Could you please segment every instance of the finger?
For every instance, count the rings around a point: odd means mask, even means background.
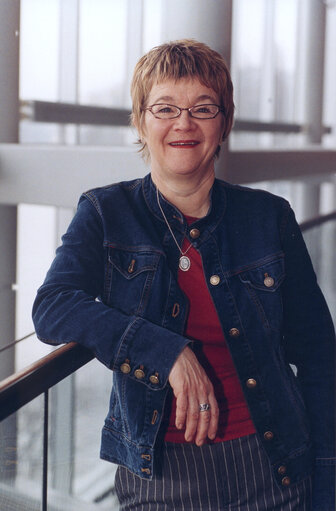
[[[193,440],[196,434],[198,426],[199,418],[199,400],[194,396],[190,396],[189,398],[187,415],[186,424],[185,439],[189,442]]]
[[[200,411],[196,437],[195,441],[196,445],[200,446],[204,444],[208,435],[208,432],[211,419],[211,409],[210,409],[206,411]],[[206,400],[201,402],[209,402],[208,398]]]
[[[210,410],[211,414],[208,431],[208,435],[209,439],[213,440],[216,436],[218,428],[219,414],[219,409],[218,404],[216,399],[213,395],[209,395],[209,403],[211,407]]]
[[[188,401],[187,396],[183,394],[179,394],[176,398],[176,417],[175,424],[177,429],[182,429],[186,423],[188,406]]]

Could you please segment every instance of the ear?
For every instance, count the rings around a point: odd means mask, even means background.
[[[146,137],[145,120],[144,116],[140,119],[140,123],[134,121],[136,120],[133,118],[132,119],[132,123],[134,127],[135,127],[137,131],[139,136],[139,140],[143,143],[147,142],[146,141]]]
[[[223,114],[222,118],[222,122],[220,138],[220,144],[225,140],[226,124],[226,120]]]

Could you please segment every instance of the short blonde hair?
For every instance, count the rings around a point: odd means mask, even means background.
[[[145,111],[147,105],[147,99],[154,83],[159,83],[165,80],[178,80],[182,78],[197,78],[206,86],[213,89],[219,95],[220,106],[224,110],[225,122],[223,140],[228,136],[232,128],[234,108],[233,95],[233,87],[229,71],[222,56],[205,44],[191,39],[183,39],[163,44],[152,49],[141,58],[136,64],[131,85],[132,109],[131,122],[136,128],[141,138]],[[150,156],[145,142],[140,140],[141,150],[146,159]],[[216,155],[220,154],[218,148]]]

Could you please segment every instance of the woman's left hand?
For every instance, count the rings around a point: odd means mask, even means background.
[[[181,430],[185,425],[185,438],[188,443],[195,439],[195,443],[199,446],[205,443],[207,437],[212,440],[215,438],[218,426],[218,421],[219,411],[217,401],[215,397],[213,387],[205,371],[198,361],[192,350],[187,346],[180,354],[172,368],[169,377],[169,382],[176,398],[176,427]],[[200,411],[200,404],[209,404],[210,408],[206,411]]]

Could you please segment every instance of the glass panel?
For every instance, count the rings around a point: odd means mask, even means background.
[[[58,97],[58,83],[59,63],[58,59],[59,49],[59,0],[21,0],[20,60],[20,97],[27,99],[36,99],[50,101],[57,101]]]
[[[99,0],[97,9],[97,3],[90,0],[81,0],[80,4],[79,47],[79,78],[78,86],[80,103],[102,106],[117,107],[126,107],[129,99],[129,86],[125,86],[127,73],[127,45],[132,43],[126,38],[127,32],[127,3],[123,0]],[[79,140],[82,145],[92,144],[107,145],[124,145],[128,143],[129,128],[111,127],[81,126],[79,132]]]
[[[126,53],[127,43],[125,35],[127,31],[127,3],[123,0],[99,0],[98,3],[91,0],[80,0],[80,30],[79,53],[79,102],[86,104],[109,106],[123,106],[127,92],[124,86],[125,81],[127,57]]]
[[[53,505],[62,494],[62,503],[66,502],[70,509],[92,510],[97,509],[106,509],[113,511],[118,509],[116,498],[114,494],[114,477],[116,466],[105,461],[99,459],[101,431],[108,408],[111,385],[112,373],[97,361],[94,360],[80,369],[76,373],[54,387],[50,393],[49,479],[49,494],[53,496]],[[54,510],[65,511],[61,505]]]
[[[54,387],[49,392],[48,474],[48,508],[52,511],[83,511],[102,510],[117,511],[118,507],[114,489],[115,465],[99,459],[101,429],[108,409],[112,373],[101,364],[94,360]],[[41,395],[16,413],[0,423],[0,511],[37,511],[41,510],[43,462],[44,395]]]
[[[325,44],[326,44],[325,79],[324,115],[324,125],[331,127],[331,133],[323,137],[323,144],[327,147],[335,148],[336,144],[336,110],[335,93],[336,71],[335,61],[336,47],[336,3],[331,1],[326,2],[327,8],[326,39]]]
[[[21,338],[34,331],[34,327],[31,316],[32,306],[38,288],[42,283],[55,254],[55,249],[58,243],[58,236],[57,229],[59,220],[58,215],[58,209],[50,206],[20,204],[18,208],[17,253],[17,277],[16,300],[16,339]],[[37,360],[51,351],[51,346],[38,342],[35,335],[16,345],[15,356],[15,370],[17,371]]]
[[[132,132],[131,128],[125,127],[89,126],[79,126],[79,140],[81,145],[91,145],[122,146],[128,144],[134,144],[135,140],[135,136]]]
[[[248,0],[234,0],[233,7],[232,73],[235,89],[236,117],[240,119],[257,121],[274,122],[301,123],[302,115],[302,105],[299,99],[298,91],[302,78],[302,57],[299,51],[299,39],[301,35],[303,19],[299,0],[256,0],[252,2]],[[260,147],[297,145],[303,142],[302,135],[236,132],[231,135],[232,147]]]
[[[57,101],[59,97],[58,83],[59,85],[59,0],[21,0],[20,7],[21,11],[20,50],[20,98],[27,100]],[[19,134],[20,143],[59,143],[59,127],[54,124],[34,123],[24,119],[20,121]]]
[[[312,260],[319,284],[323,292],[331,312],[333,319],[335,325],[336,323],[336,284],[335,261],[336,237],[336,221],[334,220],[308,230],[303,234]]]
[[[44,396],[40,396],[1,423],[0,424],[0,511],[40,511],[41,507],[42,491],[43,451],[43,424]]]

